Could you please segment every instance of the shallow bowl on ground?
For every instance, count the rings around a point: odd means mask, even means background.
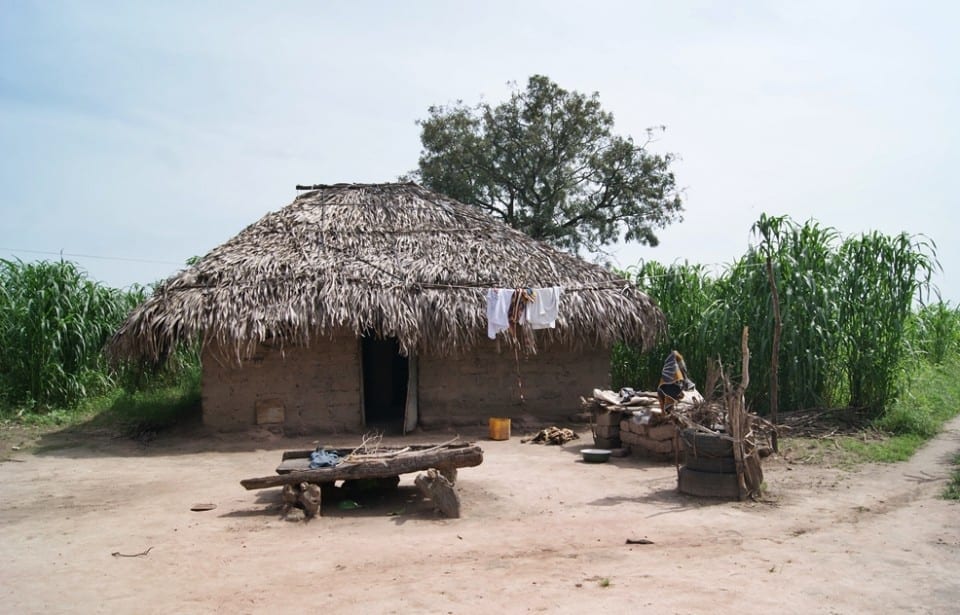
[[[582,457],[585,462],[596,463],[600,463],[607,462],[610,458],[611,454],[611,450],[605,449],[583,449],[581,451]]]

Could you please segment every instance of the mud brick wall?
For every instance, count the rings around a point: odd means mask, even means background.
[[[530,416],[547,421],[561,421],[581,411],[581,396],[588,395],[595,388],[608,388],[610,380],[610,357],[608,349],[585,349],[573,350],[556,346],[541,346],[537,355],[520,356],[520,374],[525,403],[520,403],[516,361],[513,349],[502,343],[499,350],[495,341],[485,341],[468,355],[439,358],[421,356],[419,360],[419,407],[420,425],[427,427],[485,424],[489,417],[517,418]]]
[[[229,430],[245,429],[258,424],[258,414],[262,424],[274,424],[279,417],[285,434],[315,432],[362,431],[362,417],[359,343],[353,335],[341,334],[332,338],[326,336],[316,340],[307,348],[286,348],[282,350],[261,346],[251,358],[242,362],[242,368],[216,348],[207,349],[203,355],[202,399],[204,424],[216,429]]]

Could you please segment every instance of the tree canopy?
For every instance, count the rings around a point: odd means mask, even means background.
[[[422,149],[418,169],[411,174],[427,187],[483,209],[531,236],[571,251],[600,248],[623,239],[655,246],[659,243],[654,231],[679,218],[682,206],[671,167],[673,154],[656,155],[647,151],[647,143],[637,145],[632,138],[614,135],[614,116],[602,109],[597,92],[589,96],[562,88],[543,75],[533,75],[522,92],[516,86],[508,100],[494,107],[484,102],[471,107],[460,101],[450,106],[431,106],[426,119],[420,120]]]

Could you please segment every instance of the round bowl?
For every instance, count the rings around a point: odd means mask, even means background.
[[[608,461],[611,455],[611,451],[607,449],[584,449],[580,451],[584,462],[593,463],[603,463]]]

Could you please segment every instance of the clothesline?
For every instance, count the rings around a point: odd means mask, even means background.
[[[509,288],[518,289],[533,288],[535,285],[525,284],[516,285],[487,283],[479,284],[449,284],[427,283],[415,283],[414,285],[424,288],[441,289],[448,289],[485,290],[493,288]],[[622,292],[631,287],[630,282],[622,285],[616,285],[600,286],[602,285],[573,287],[563,286],[564,292],[589,291],[612,290],[618,290]]]
[[[450,284],[415,282],[386,283],[377,281],[357,278],[338,278],[335,282],[358,284],[388,289],[393,288],[419,288],[429,290],[443,290],[448,289],[485,291],[492,288],[533,288],[530,284],[511,285],[490,283]],[[189,284],[166,288],[164,292],[169,292],[193,290],[213,290],[225,288],[256,288],[262,286],[259,284],[245,283],[222,283],[218,284]],[[628,282],[622,285],[615,284],[572,287],[564,286],[564,292],[582,292],[612,290],[622,292],[635,287]],[[303,277],[304,282],[316,283],[315,279]],[[269,278],[273,280],[285,279],[289,281],[290,276]]]

